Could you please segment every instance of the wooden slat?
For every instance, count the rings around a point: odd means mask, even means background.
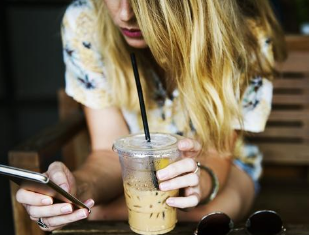
[[[273,99],[273,104],[278,104],[285,105],[283,104],[292,105],[304,105],[309,103],[309,95],[304,94],[290,95],[280,95],[274,94]]]
[[[285,79],[281,78],[276,78],[278,79],[274,79],[273,84],[274,88],[283,88],[300,89],[308,89],[309,87],[309,78],[304,78],[300,79],[294,78]]]
[[[265,179],[284,179],[282,180],[302,179],[307,176],[307,167],[301,165],[299,166],[287,164],[283,165],[275,164],[268,163],[263,165],[263,174],[262,178]],[[308,183],[308,188],[309,186],[309,181]],[[306,182],[306,177],[305,180]]]
[[[264,161],[267,162],[285,164],[309,164],[309,145],[301,144],[274,144],[271,143],[267,144],[260,144],[258,145],[260,148],[264,156]]]
[[[83,222],[72,223],[65,227],[60,230],[56,230],[52,232],[52,234],[65,235],[89,235],[93,234],[98,235],[137,235],[130,228],[127,221],[81,221]],[[302,218],[303,224],[296,224],[297,220],[295,224],[291,224],[283,217],[284,223],[285,221],[286,232],[282,233],[285,235],[308,235],[309,231],[309,227],[307,217]],[[198,221],[192,222],[178,222],[174,230],[173,230],[167,234],[174,235],[189,235],[193,234],[197,227]],[[306,215],[302,209],[301,213],[297,214],[297,207],[291,207],[294,203],[293,198],[287,196],[292,194],[291,193],[282,198],[283,200],[278,201],[282,203],[280,208],[290,203],[290,207],[287,207],[282,211],[287,213],[289,208],[295,210],[293,215],[296,214],[299,216]],[[245,229],[237,229],[233,231],[232,230],[231,234],[238,235],[244,235],[248,234]],[[270,203],[262,205],[263,207],[258,209],[272,209],[272,204]],[[279,210],[279,214],[284,217],[285,213],[280,213],[281,210]],[[273,198],[275,196],[280,197],[280,195],[272,194]],[[245,217],[244,220],[241,224],[245,224]],[[273,193],[274,190],[268,190]],[[306,198],[304,196],[300,198]],[[261,206],[260,204],[257,206]]]
[[[300,73],[308,73],[309,71],[309,53],[307,52],[290,52],[288,56],[287,60],[281,63],[276,64],[276,69],[282,72],[286,72],[293,73],[291,72]]]
[[[62,148],[62,154],[63,160],[67,167],[72,171],[76,169],[84,160],[89,154],[90,150],[90,146],[88,132],[87,128],[85,128],[81,131]],[[81,105],[74,100],[65,93],[64,89],[60,89],[58,92],[59,112],[59,116],[61,121],[65,121],[71,118],[71,116],[81,111]]]
[[[301,52],[307,51],[308,53],[309,49],[309,36],[301,35],[287,35],[286,38],[286,42],[288,51],[303,51]]]
[[[298,121],[302,122],[309,119],[309,110],[297,110],[299,111],[291,110],[287,110],[281,111],[273,110],[270,115],[268,121]]]
[[[29,216],[22,204],[18,203],[15,196],[19,186],[12,182],[11,183],[11,198],[13,210],[14,223],[15,233],[17,235],[30,235],[28,234],[37,235],[44,235],[45,233],[39,228],[35,222],[31,221]],[[39,156],[36,152],[20,153],[22,152],[9,151],[9,162],[10,166],[21,168],[38,172],[40,168],[40,161]]]
[[[293,138],[304,138],[308,139],[309,137],[309,129],[307,129],[300,127],[292,127],[288,128],[284,127],[285,128],[275,127],[267,127],[264,132],[258,134],[255,136],[262,137],[277,137],[282,138],[286,137]]]
[[[289,178],[282,179],[278,178],[270,179],[262,179],[261,186],[261,191],[257,195],[256,199],[254,203],[253,208],[251,208],[252,213],[258,210],[269,209],[273,210],[279,213],[281,217],[284,222],[284,226],[287,227],[288,224],[299,224],[303,223],[309,226],[309,215],[308,217],[309,205],[308,201],[309,193],[309,182],[296,180]],[[302,233],[287,228],[287,231],[280,235],[301,235]],[[305,232],[309,235],[309,230]]]
[[[9,164],[12,166],[35,171],[41,171],[41,168],[44,162],[47,158],[55,153],[70,139],[77,134],[80,130],[85,129],[85,125],[84,116],[80,114],[75,114],[71,119],[64,121],[44,130],[26,141],[19,146],[9,151]],[[15,195],[18,187],[12,185],[11,194],[13,206],[14,221],[15,231],[16,235],[26,235],[30,234],[35,235],[41,235],[45,234],[38,226],[35,222],[31,221],[23,206],[19,203],[17,203]]]
[[[10,152],[22,152],[22,153],[34,151],[39,153],[40,155],[45,157],[53,155],[55,153],[69,140],[82,130],[85,129],[86,123],[85,125],[85,120],[83,115],[79,113],[75,113],[77,114],[71,116],[71,118],[56,124],[43,130],[12,150]]]
[[[54,234],[61,234],[82,235],[89,235],[93,234],[98,235],[137,235],[130,228],[127,221],[88,221],[84,220],[76,223],[72,223],[65,227],[60,230],[56,230],[51,233]],[[197,224],[196,222],[178,222],[175,228],[171,232],[167,233],[173,235],[171,234],[185,235],[192,234],[196,228]],[[242,235],[241,233],[238,235]]]

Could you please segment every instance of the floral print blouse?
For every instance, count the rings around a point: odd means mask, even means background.
[[[101,109],[112,106],[112,96],[108,81],[105,74],[104,62],[100,53],[100,44],[97,37],[95,23],[96,19],[94,6],[92,0],[75,0],[68,7],[63,18],[62,27],[63,52],[66,69],[65,75],[66,87],[66,93],[77,101],[88,107],[95,109]],[[244,122],[242,127],[245,131],[254,132],[263,132],[267,119],[271,109],[272,91],[272,83],[265,78],[259,77],[255,77],[251,81],[244,93],[242,100],[243,114]],[[182,114],[180,108],[178,97],[178,92],[176,89],[168,98],[159,79],[155,73],[151,73],[156,86],[155,99],[157,103],[157,107],[147,111],[150,130],[161,132],[167,132],[171,133],[182,134],[181,126]],[[256,146],[244,145],[242,157],[235,157],[234,164],[249,174],[256,183],[261,173],[261,163],[262,155]],[[122,113],[129,128],[131,133],[142,132],[143,128],[140,116],[139,114],[123,108]],[[267,40],[262,38],[261,42],[263,50],[267,51],[268,44],[263,41]],[[242,128],[236,121],[233,128],[237,129]]]

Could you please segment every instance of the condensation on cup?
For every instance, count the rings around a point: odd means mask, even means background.
[[[163,234],[172,230],[175,226],[177,221],[176,208],[171,207],[166,204],[166,200],[170,197],[174,197],[178,195],[178,190],[173,190],[165,192],[159,190],[157,184],[156,171],[163,168],[176,161],[180,158],[180,151],[178,150],[177,143],[183,137],[175,135],[162,133],[151,133],[151,142],[146,142],[144,134],[137,134],[126,136],[116,140],[112,149],[118,153],[122,169],[122,174],[125,197],[128,210],[128,220],[130,227],[134,232],[147,235],[152,234]]]

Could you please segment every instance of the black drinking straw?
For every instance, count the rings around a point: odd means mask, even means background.
[[[140,81],[135,55],[136,54],[132,53],[129,55],[131,56],[131,60],[134,73],[135,80],[139,98],[140,107],[142,118],[144,128],[145,138],[147,142],[151,142],[151,141],[148,124],[146,111],[143,96],[142,87]],[[150,166],[152,170],[151,176],[153,184],[156,189],[159,189],[159,186],[158,181],[156,177],[156,170],[154,164],[153,157],[150,157]]]
[[[139,98],[140,107],[142,118],[144,130],[145,136],[145,140],[146,138],[147,142],[151,142],[151,141],[148,124],[146,111],[144,101],[143,95],[142,88],[140,81],[138,69],[136,61],[135,54],[133,53],[130,54],[135,80]]]

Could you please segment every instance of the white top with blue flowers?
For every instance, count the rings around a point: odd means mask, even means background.
[[[112,96],[108,81],[105,75],[104,61],[100,52],[101,45],[96,34],[96,19],[94,6],[91,0],[74,0],[67,9],[64,16],[62,24],[62,33],[64,61],[66,66],[65,78],[66,84],[66,93],[77,101],[88,107],[95,109],[102,109],[112,105]],[[272,83],[265,78],[257,77],[251,80],[242,97],[242,108],[244,122],[242,127],[245,131],[254,132],[261,132],[263,131],[271,109],[272,91]],[[153,77],[158,92],[155,92],[158,105],[157,107],[147,111],[150,130],[164,132],[182,134],[181,126],[182,114],[178,100],[178,91],[176,90],[172,93],[171,97],[167,97],[160,81],[154,73]],[[243,150],[245,157],[237,158],[236,155],[234,163],[249,174],[255,182],[259,177],[261,173],[261,160],[262,156],[257,147],[246,145]],[[127,123],[131,133],[142,132],[142,125],[139,114],[123,108],[122,112]],[[267,51],[267,43],[261,40],[263,50]],[[240,129],[241,127],[236,121],[233,128]]]

